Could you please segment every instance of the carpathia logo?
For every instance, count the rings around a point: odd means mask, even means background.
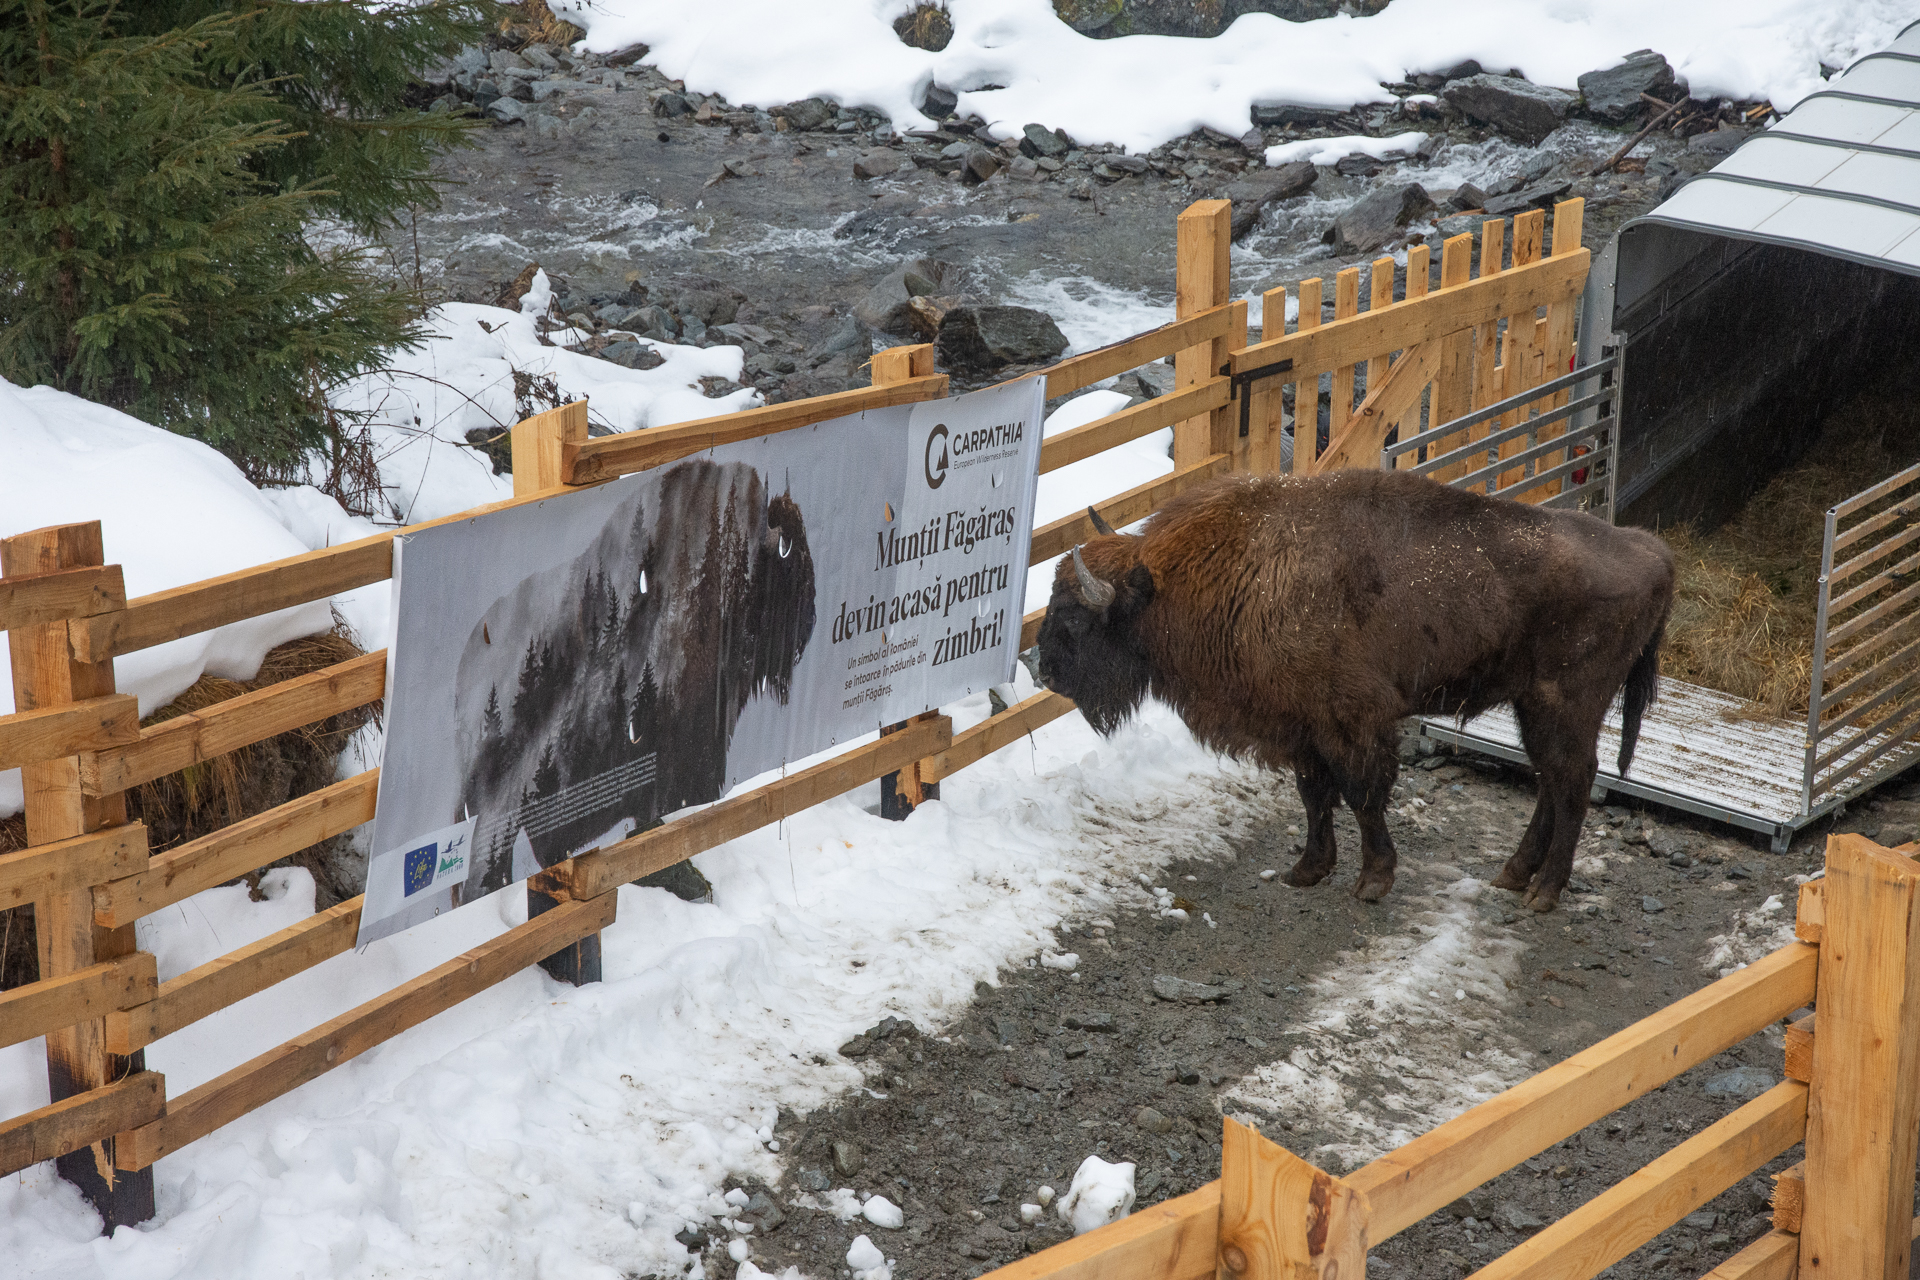
[[[944,483],[949,468],[948,429],[944,424],[938,424],[930,434],[925,450],[924,469],[925,477],[930,489],[937,489]]]

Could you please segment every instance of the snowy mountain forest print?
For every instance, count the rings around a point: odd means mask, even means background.
[[[794,670],[815,627],[814,571],[800,508],[788,493],[775,494],[752,466],[694,460],[675,465],[622,508],[598,539],[563,569],[566,607],[555,611],[552,575],[531,576],[487,609],[460,656],[455,709],[464,812],[480,816],[474,843],[479,878],[462,897],[490,892],[529,872],[527,856],[545,867],[587,847],[647,828],[678,808],[715,799],[724,788],[728,747],[742,710],[756,694],[787,702]]]

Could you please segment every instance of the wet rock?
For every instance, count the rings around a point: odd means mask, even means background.
[[[863,360],[872,354],[874,347],[872,331],[855,315],[849,315],[817,346],[808,353],[808,365],[816,368],[835,356],[845,353],[852,353]]]
[[[1063,159],[1072,148],[1071,140],[1062,133],[1038,124],[1029,124],[1023,127],[1020,151],[1026,156],[1034,159],[1045,158]]]
[[[1345,108],[1300,106],[1291,104],[1255,104],[1250,111],[1254,125],[1266,127],[1293,125],[1313,127],[1326,125],[1345,112]]]
[[[1064,1021],[1069,1029],[1100,1033],[1113,1033],[1116,1029],[1112,1014],[1105,1012],[1094,1012],[1077,1015],[1068,1015]]]
[[[1545,1225],[1544,1219],[1516,1202],[1508,1201],[1502,1203],[1494,1212],[1493,1221],[1502,1226],[1517,1232],[1529,1232],[1538,1230]]]
[[[1257,171],[1227,185],[1219,194],[1231,201],[1231,237],[1237,241],[1255,226],[1263,210],[1271,204],[1301,195],[1313,185],[1318,176],[1318,167],[1306,162],[1291,162],[1274,169]]]
[[[665,363],[665,358],[652,346],[635,341],[625,340],[611,343],[600,352],[601,358],[630,369],[645,370],[656,368]]]
[[[1719,1214],[1711,1210],[1701,1209],[1685,1215],[1682,1220],[1683,1225],[1698,1231],[1708,1231],[1713,1229],[1718,1223]]]
[[[1147,174],[1151,167],[1150,162],[1143,156],[1124,155],[1116,154],[1105,157],[1105,163],[1109,168],[1124,174],[1136,176]]]
[[[503,73],[515,69],[524,69],[529,67],[527,60],[519,54],[507,49],[495,49],[489,54],[488,65],[492,70]]]
[[[817,1169],[803,1168],[797,1174],[794,1180],[799,1189],[806,1192],[825,1192],[831,1188],[832,1183],[825,1173]]]
[[[1655,914],[1665,911],[1665,904],[1661,899],[1649,895],[1641,897],[1641,909],[1648,914]]]
[[[983,147],[973,146],[967,150],[961,166],[962,181],[967,185],[977,185],[994,176],[1001,169],[1001,163],[992,153]]]
[[[1449,83],[1442,93],[1448,104],[1473,119],[1484,122],[1510,138],[1535,146],[1564,121],[1575,99],[1562,91],[1508,76],[1489,75],[1484,73]]]
[[[1663,56],[1651,50],[1642,50],[1628,55],[1625,60],[1614,66],[1580,75],[1576,83],[1588,114],[1616,123],[1637,115],[1642,106],[1640,95],[1647,94],[1670,101],[1677,83],[1674,71]]]
[[[674,1239],[690,1252],[698,1253],[706,1248],[708,1243],[708,1237],[706,1231],[689,1228],[684,1228],[675,1234]]]
[[[1472,183],[1467,183],[1459,187],[1449,199],[1446,205],[1449,209],[1462,212],[1485,208],[1488,197],[1484,191]]]
[[[924,114],[936,120],[941,120],[951,116],[957,107],[957,95],[952,91],[937,85],[931,85],[921,103],[920,108]]]
[[[1741,1066],[1711,1077],[1702,1087],[1709,1097],[1747,1101],[1759,1096],[1779,1083],[1775,1076],[1764,1068],[1753,1066]]]
[[[948,369],[988,371],[1010,365],[1040,363],[1055,359],[1067,347],[1067,340],[1052,319],[1043,312],[1022,306],[964,306],[950,308],[941,324],[936,342],[936,357]]]
[[[1007,167],[1009,177],[1028,180],[1034,180],[1040,173],[1040,169],[1038,164],[1035,160],[1024,155],[1016,155]]]
[[[842,1139],[833,1141],[831,1147],[834,1167],[843,1179],[857,1176],[865,1166],[865,1156],[859,1145],[849,1140]]]
[[[1209,985],[1165,974],[1154,975],[1151,981],[1151,988],[1155,996],[1165,1001],[1189,1003],[1206,1003],[1224,1000],[1230,995],[1226,987]]]
[[[684,95],[671,91],[666,91],[654,98],[653,109],[656,116],[664,118],[676,118],[694,113],[695,109],[692,104]]]
[[[733,322],[738,312],[738,301],[727,294],[705,289],[692,289],[682,292],[676,300],[676,304],[683,317],[691,317],[699,320],[703,325],[712,326],[727,324]]]
[[[1434,211],[1435,205],[1424,188],[1416,182],[1378,188],[1350,206],[1339,215],[1323,237],[1323,242],[1331,244],[1336,256],[1351,256],[1373,252],[1403,238],[1408,225]]]
[[[862,157],[854,162],[853,175],[855,179],[864,181],[890,176],[899,171],[904,164],[911,164],[892,151],[878,151]]]
[[[787,121],[790,130],[809,131],[832,127],[835,122],[835,109],[828,103],[816,96],[787,104],[782,108],[777,109],[776,114],[783,115]]]
[[[1201,1078],[1200,1072],[1192,1066],[1185,1064],[1176,1064],[1171,1070],[1172,1079],[1179,1084],[1192,1086],[1199,1083]]]
[[[1157,363],[1123,375],[1115,383],[1115,390],[1130,397],[1145,400],[1156,398],[1171,393],[1175,386],[1175,371],[1163,363]]]
[[[1481,208],[1490,215],[1508,216],[1536,206],[1545,207],[1565,196],[1572,186],[1571,178],[1563,176],[1544,180],[1521,188],[1515,192],[1486,198]]]
[[[712,885],[702,873],[688,860],[643,877],[633,882],[636,886],[662,888],[685,902],[706,902],[712,899]]]
[[[1490,1221],[1495,1210],[1495,1203],[1491,1194],[1484,1187],[1468,1192],[1447,1206],[1446,1212],[1456,1218],[1474,1218],[1479,1220]]]
[[[501,96],[490,100],[484,109],[485,113],[501,124],[525,123],[530,113],[519,101],[509,97]]]

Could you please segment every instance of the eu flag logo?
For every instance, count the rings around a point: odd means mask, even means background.
[[[435,878],[438,848],[436,842],[409,851],[404,855],[403,878],[403,897],[411,895],[432,885]]]

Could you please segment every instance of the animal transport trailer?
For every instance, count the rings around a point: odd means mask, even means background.
[[[1595,800],[1617,792],[1763,833],[1775,852],[1785,852],[1795,834],[1920,760],[1920,700],[1920,469],[1918,464],[1840,503],[1826,512],[1808,718],[1802,723],[1756,714],[1741,698],[1668,678],[1645,716],[1634,761],[1626,777],[1617,772],[1620,709],[1611,710],[1601,733]],[[1531,491],[1540,505],[1583,509],[1612,521],[1619,454],[1620,359],[1615,352],[1565,376],[1383,449],[1382,467],[1452,475],[1447,484],[1515,498]],[[1465,722],[1442,716],[1419,720],[1422,737],[1523,764],[1528,762],[1511,708],[1502,706]],[[1463,436],[1483,432],[1471,443],[1440,453],[1423,442]],[[1518,420],[1489,432],[1486,425],[1511,414]],[[1600,388],[1582,395],[1578,387],[1597,380]]]

